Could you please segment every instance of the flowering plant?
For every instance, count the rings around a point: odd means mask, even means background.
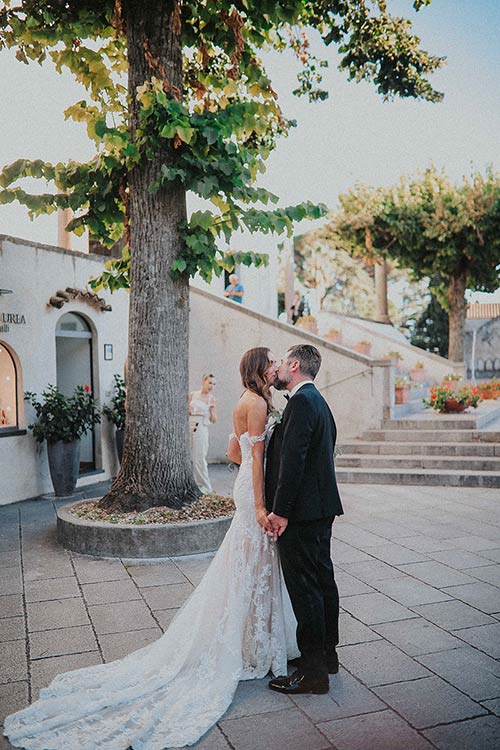
[[[97,409],[95,400],[88,385],[76,387],[72,397],[64,396],[55,385],[49,385],[42,394],[42,401],[38,400],[36,394],[29,392],[25,392],[25,400],[29,401],[34,408],[38,421],[27,426],[33,431],[34,438],[40,443],[46,440],[50,443],[59,441],[72,442],[78,439],[102,419]]]
[[[417,361],[414,366],[414,369],[424,369],[425,366],[423,361]]]
[[[447,382],[451,383],[462,379],[461,375],[457,373],[448,373],[450,374],[446,374],[443,378],[443,382]]]
[[[481,395],[478,387],[464,386],[458,390],[454,390],[452,383],[444,383],[446,384],[432,386],[429,392],[429,398],[423,400],[424,404],[431,407],[437,411],[442,412],[446,411],[446,403],[449,399],[453,399],[462,404],[476,408],[481,400]]]
[[[281,423],[283,415],[283,411],[276,408],[274,408],[269,411],[268,416],[268,425],[270,429],[274,429],[277,425]]]

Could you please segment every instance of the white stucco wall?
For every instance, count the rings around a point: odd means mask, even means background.
[[[111,312],[102,312],[95,306],[82,301],[69,301],[60,310],[48,305],[49,298],[59,290],[68,287],[84,289],[90,277],[101,273],[105,258],[31,243],[15,238],[0,236],[0,287],[12,290],[12,294],[0,295],[0,312],[23,315],[27,323],[20,325],[9,325],[9,331],[0,331],[0,340],[16,353],[22,376],[21,391],[32,391],[40,395],[48,384],[56,384],[55,330],[58,320],[68,312],[78,313],[86,319],[94,333],[93,349],[94,367],[94,392],[101,404],[109,400],[112,390],[114,373],[122,374],[126,355],[128,315],[128,293],[99,293],[113,308]],[[0,505],[52,491],[52,485],[49,477],[45,443],[38,445],[30,432],[20,435],[5,435],[0,438]],[[102,473],[81,477],[77,486],[102,480],[116,474],[116,460],[109,422],[105,419],[95,428],[96,469],[102,469]],[[33,421],[34,415],[32,408],[19,399],[20,428]],[[104,361],[104,343],[113,345],[113,361]]]
[[[232,410],[242,391],[239,373],[239,362],[246,349],[258,346],[268,346],[279,357],[292,345],[302,342],[313,343],[320,350],[323,361],[316,383],[327,399],[335,416],[340,442],[367,429],[379,427],[383,418],[388,417],[390,402],[390,368],[388,364],[376,361],[327,342],[323,339],[244,308],[235,310],[236,305],[198,289],[192,289],[190,299],[191,313],[190,336],[190,383],[192,389],[197,388],[203,372],[212,372],[217,378],[217,398],[218,422],[210,428],[209,462],[225,461],[228,434],[232,431]],[[280,409],[284,404],[283,397],[276,393],[275,400]]]

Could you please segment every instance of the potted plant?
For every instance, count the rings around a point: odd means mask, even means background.
[[[89,386],[77,386],[72,396],[68,397],[62,394],[56,386],[48,385],[39,402],[35,393],[25,392],[25,399],[31,403],[37,416],[37,422],[29,425],[37,442],[41,443],[46,439],[50,474],[56,496],[67,496],[73,494],[79,474],[80,454],[80,438],[101,419]]]
[[[480,382],[478,386],[482,398],[486,400],[493,400],[497,399],[500,395],[500,381],[495,379],[490,379],[492,380]]]
[[[432,386],[429,392],[429,398],[423,400],[424,404],[441,413],[455,413],[462,412],[469,407],[476,408],[481,400],[481,394],[479,388],[466,385],[457,390],[454,388],[452,383]]]
[[[407,378],[405,377],[396,379],[394,384],[395,392],[395,404],[403,404],[408,402],[409,400],[411,389],[411,385]]]
[[[338,328],[332,327],[324,334],[324,338],[332,342],[333,343],[342,344],[343,340],[342,333]]]
[[[410,377],[412,381],[421,383],[424,379],[425,375],[425,367],[423,361],[417,361],[414,367],[410,369]]]
[[[115,425],[115,442],[118,458],[121,464],[123,452],[123,447],[126,413],[125,409],[126,395],[125,380],[118,374],[114,374],[114,393],[111,402],[111,406],[107,405],[103,406],[103,412],[107,419]]]
[[[386,359],[390,360],[392,366],[397,367],[398,367],[399,361],[403,359],[403,358],[399,352],[394,350],[395,351],[390,351],[385,355],[384,359]]]
[[[442,386],[450,385],[456,389],[458,382],[462,380],[462,375],[458,373],[449,373],[443,376],[442,382]]]
[[[313,315],[307,314],[300,317],[296,323],[296,326],[315,334],[318,334],[318,330],[317,319]]]
[[[353,350],[364,355],[369,356],[371,355],[371,343],[366,340],[362,340],[351,347]]]

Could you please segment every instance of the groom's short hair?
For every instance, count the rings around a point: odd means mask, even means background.
[[[321,354],[317,348],[308,344],[299,344],[291,347],[287,352],[288,359],[294,359],[299,361],[300,365],[300,371],[305,375],[307,375],[314,379],[319,371],[321,363]]]

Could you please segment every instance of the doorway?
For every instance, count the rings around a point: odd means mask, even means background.
[[[68,313],[60,318],[56,328],[56,361],[57,387],[66,396],[71,396],[78,385],[84,386],[89,385],[92,393],[94,393],[93,362],[93,336],[90,326],[83,317],[75,313]],[[96,470],[95,451],[95,440],[94,427],[81,437],[80,468],[80,475]]]

